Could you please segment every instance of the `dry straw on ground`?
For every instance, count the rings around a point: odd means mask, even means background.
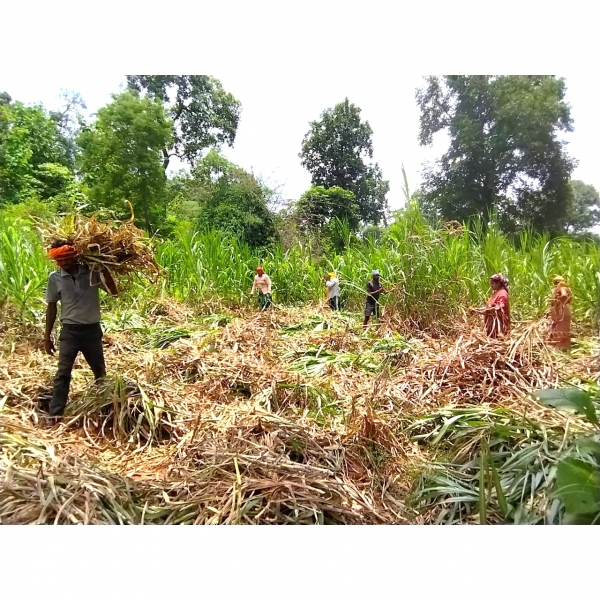
[[[508,341],[487,341],[478,331],[467,328],[452,338],[404,339],[375,333],[363,337],[342,318],[308,309],[289,309],[273,313],[245,314],[220,327],[198,325],[185,311],[171,312],[171,326],[190,330],[190,336],[169,343],[162,349],[143,348],[139,336],[128,330],[105,335],[109,379],[93,386],[88,369],[75,368],[71,399],[64,423],[49,429],[41,426],[35,399],[50,387],[56,361],[24,341],[2,342],[2,366],[0,370],[0,518],[3,523],[402,523],[411,520],[402,503],[411,483],[411,473],[422,464],[422,451],[403,433],[408,422],[434,405],[454,405],[466,402],[518,405],[520,410],[534,409],[526,395],[536,387],[554,387],[559,380],[560,359],[544,345],[544,333],[538,323],[517,327]],[[329,329],[314,328],[314,322],[326,318],[333,326]],[[306,370],[306,355],[319,369]]]
[[[422,410],[423,406],[477,402],[492,402],[501,403],[510,400],[524,400],[532,390],[557,386],[559,380],[557,368],[552,352],[546,344],[544,323],[534,322],[517,326],[508,340],[488,339],[483,332],[466,328],[456,333],[456,338],[436,340],[429,339],[401,379],[397,391],[401,393],[406,402]]]

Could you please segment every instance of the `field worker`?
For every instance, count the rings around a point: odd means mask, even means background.
[[[367,293],[364,314],[363,329],[366,329],[368,324],[369,319],[373,314],[378,320],[380,314],[379,295],[388,293],[383,287],[380,281],[380,275],[379,270],[372,270],[372,279],[367,283],[366,288]]]
[[[490,286],[493,292],[487,302],[485,308],[474,310],[483,314],[486,333],[490,338],[502,337],[508,334],[510,327],[510,318],[509,295],[508,289],[509,283],[508,278],[499,273],[490,276]]]
[[[272,306],[271,287],[271,281],[268,275],[264,271],[263,266],[256,266],[256,273],[251,291],[251,295],[254,295],[255,291],[258,291],[258,302],[260,310],[263,311]]]
[[[325,283],[327,289],[328,295],[328,299],[329,307],[334,311],[340,311],[340,295],[339,280],[336,276],[335,272],[330,272]]]
[[[558,349],[566,350],[570,348],[571,344],[571,325],[572,309],[571,305],[572,299],[572,294],[563,277],[558,275],[553,278],[554,289],[552,297],[550,311],[551,323],[550,342]]]
[[[57,302],[61,303],[60,320],[62,324],[58,361],[58,370],[55,377],[52,397],[46,410],[51,417],[59,418],[63,415],[67,402],[71,379],[72,368],[78,353],[82,353],[97,380],[105,376],[106,371],[102,345],[102,330],[100,324],[99,288],[114,296],[118,295],[117,287],[110,273],[105,268],[102,272],[106,284],[103,283],[98,272],[91,274],[88,268],[78,263],[76,250],[64,240],[58,240],[52,244],[48,254],[56,263],[59,268],[49,276],[46,293],[47,310],[44,343],[45,351],[52,356],[56,350],[51,336],[57,314]]]

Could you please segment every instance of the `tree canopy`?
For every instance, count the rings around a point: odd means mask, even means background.
[[[322,186],[313,186],[302,195],[296,206],[296,213],[304,227],[311,229],[320,229],[332,220],[336,218],[342,221],[346,221],[351,230],[355,231],[358,227],[360,218],[359,207],[352,192],[338,187],[326,188]]]
[[[600,195],[594,186],[587,184],[579,180],[572,180],[570,183],[572,191],[572,196],[567,207],[565,228],[568,233],[579,233],[591,229],[600,223]]]
[[[338,187],[353,193],[359,209],[360,219],[366,223],[378,224],[381,220],[385,220],[387,205],[386,195],[389,190],[389,183],[383,180],[379,165],[365,162],[373,157],[372,130],[368,122],[361,121],[360,114],[361,110],[347,99],[330,109],[324,110],[319,121],[310,122],[310,129],[304,137],[300,154],[301,164],[310,172],[312,185],[327,188]]]
[[[60,132],[56,120],[50,117],[44,108],[39,105],[29,107],[20,102],[12,102],[9,94],[4,94],[0,107],[0,203],[18,203],[32,198],[47,199],[60,193],[74,179],[72,159],[67,142]]]
[[[81,150],[79,164],[85,183],[89,188],[90,199],[96,204],[112,210],[125,215],[128,211],[127,200],[133,205],[137,221],[149,231],[155,231],[163,221],[166,213],[165,190],[166,178],[162,167],[161,150],[171,142],[172,124],[166,115],[161,102],[139,97],[135,92],[127,91],[118,95],[113,95],[113,101],[99,110],[95,122],[81,131],[78,140]]]
[[[449,149],[434,166],[426,170],[423,201],[442,218],[463,221],[474,215],[486,216],[496,209],[505,230],[529,225],[538,230],[561,231],[571,193],[569,181],[575,162],[567,154],[558,133],[573,131],[570,109],[564,100],[566,88],[564,80],[551,76],[446,76],[426,78],[426,85],[415,93],[421,111],[419,140],[422,145],[431,144],[436,132],[446,131],[451,139]]]
[[[274,216],[269,207],[271,191],[257,180],[255,176],[229,161],[215,150],[211,150],[199,163],[192,173],[193,179],[187,183],[187,198],[198,202],[198,227],[203,228],[213,228],[228,232],[239,240],[253,247],[263,247],[272,243],[277,237]]]
[[[76,156],[79,150],[76,141],[78,135],[83,121],[82,110],[87,108],[86,104],[81,96],[78,92],[73,92],[63,91],[61,95],[61,104],[57,110],[50,111],[49,116],[56,122],[58,130],[65,146],[65,150],[71,162],[75,162]]]
[[[170,234],[180,222],[195,228],[209,226],[228,231],[253,247],[291,238],[335,250],[358,232],[387,223],[389,186],[373,156],[373,130],[359,108],[346,98],[310,122],[298,155],[311,176],[311,187],[297,200],[288,199],[288,209],[275,217],[277,194],[251,173],[228,161],[218,150],[224,145],[234,145],[242,106],[215,77],[188,75],[129,75],[127,91],[117,95],[86,124],[82,111],[86,106],[80,94],[66,91],[53,110],[16,101],[6,92],[0,92],[0,206],[46,207],[50,211],[107,209],[122,217],[129,216],[128,200],[135,210],[137,224],[153,233]],[[405,200],[416,205],[430,221],[451,220],[465,221],[479,216],[487,228],[490,214],[504,232],[515,232],[526,226],[553,234],[586,234],[600,223],[600,198],[595,187],[570,179],[577,162],[568,155],[563,137],[574,128],[569,105],[565,102],[566,81],[553,76],[446,76],[428,77],[415,95],[420,112],[419,143],[429,145],[439,133],[448,137],[449,147],[439,160],[425,168],[423,186],[411,193],[403,168]],[[174,155],[187,163],[177,174],[167,170]]]
[[[129,87],[151,98],[159,98],[165,105],[172,121],[173,133],[169,144],[162,148],[163,167],[166,172],[171,157],[176,156],[194,168],[206,148],[218,148],[223,144],[233,146],[241,113],[241,103],[231,94],[224,90],[220,81],[214,77],[202,75],[131,75],[126,77]]]

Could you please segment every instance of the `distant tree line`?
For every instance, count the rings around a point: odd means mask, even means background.
[[[128,75],[128,90],[116,95],[88,123],[83,112],[86,107],[79,93],[65,93],[57,110],[49,111],[41,105],[26,106],[5,92],[0,93],[0,211],[32,210],[43,216],[76,209],[128,218],[132,205],[138,226],[167,237],[179,227],[222,229],[252,247],[310,239],[330,251],[340,250],[354,235],[375,236],[391,217],[387,197],[390,188],[373,156],[372,128],[347,98],[312,121],[301,143],[299,159],[311,176],[311,188],[283,209],[275,193],[260,178],[229,161],[221,153],[222,147],[234,145],[241,114],[241,103],[211,76],[156,76]],[[568,155],[559,133],[572,131],[573,123],[565,98],[565,80],[550,76],[430,76],[415,94],[420,111],[420,144],[431,144],[437,132],[447,131],[450,141],[448,150],[434,165],[425,170],[423,187],[406,198],[417,204],[430,220],[468,221],[470,217],[494,215],[507,233],[526,227],[555,234],[579,234],[600,223],[600,197],[593,186],[570,179],[577,162]],[[176,156],[186,168],[174,173],[167,170]]]

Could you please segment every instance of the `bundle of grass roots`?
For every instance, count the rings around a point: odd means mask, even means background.
[[[133,218],[127,221],[100,222],[95,215],[89,218],[79,214],[67,216],[60,225],[38,227],[46,247],[58,240],[63,240],[73,246],[78,255],[77,260],[89,268],[92,272],[104,268],[117,276],[127,276],[133,274],[144,275],[153,281],[160,273],[160,268],[156,262],[149,240],[145,237],[145,233],[134,225]]]

